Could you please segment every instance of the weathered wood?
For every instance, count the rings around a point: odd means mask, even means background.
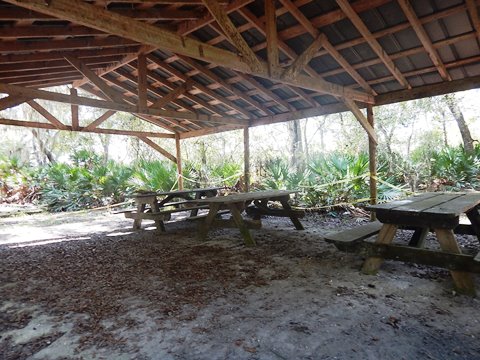
[[[399,4],[415,32],[429,56],[433,63],[444,80],[451,81],[452,79],[448,72],[439,55],[435,48],[433,46],[432,42],[419,20],[413,8],[408,0],[397,0],[398,4]]]
[[[264,206],[259,206],[257,204],[247,207],[246,210],[247,214],[254,216],[259,216],[264,215],[264,216],[287,217],[291,217],[293,216],[297,218],[302,218],[305,216],[305,212],[300,210],[295,210],[275,209],[271,209]]]
[[[430,230],[429,228],[416,228],[409,242],[409,246],[413,246],[419,248],[423,248],[425,244],[426,238]]]
[[[213,222],[211,226],[211,227],[228,228],[238,228],[237,224],[233,218],[229,219],[220,219],[218,218],[218,214],[217,212],[217,217]],[[242,218],[244,226],[248,229],[252,229],[257,230],[262,228],[262,224],[261,221],[257,220],[247,220]],[[230,210],[225,210],[227,211],[223,213],[230,213]]]
[[[31,99],[28,99],[30,98],[15,96],[10,95],[8,96],[0,99],[0,111],[5,110],[9,108],[17,106]]]
[[[384,224],[381,228],[377,239],[375,243],[378,244],[390,244],[393,240],[397,232],[398,226],[391,224]],[[366,259],[362,267],[362,272],[366,274],[372,275],[376,274],[383,261],[383,258],[374,256],[375,257],[370,257]]]
[[[370,204],[373,205],[377,204],[377,179],[376,181],[377,174],[376,163],[377,145],[369,136],[368,140],[369,144],[369,178],[370,200]],[[374,121],[373,106],[367,104],[367,120],[371,127],[375,129],[374,125]],[[376,216],[375,212],[371,212],[370,217],[372,221],[376,221]]]
[[[82,131],[88,132],[86,131],[92,131],[116,113],[117,112],[109,110],[107,111],[87,126],[82,129]]]
[[[168,159],[177,164],[177,158],[171,154],[166,150],[159,145],[154,142],[146,137],[138,137],[139,139],[157,151]]]
[[[373,127],[370,124],[365,116],[353,100],[348,99],[344,99],[344,102],[346,106],[353,114],[363,128],[364,128],[368,135],[370,140],[376,144],[378,144],[377,136],[375,131]]]
[[[229,203],[227,205],[237,226],[244,240],[245,245],[248,246],[255,246],[256,244],[255,240],[254,240],[249,231],[242,217],[240,212],[237,207],[235,203]]]
[[[244,156],[244,173],[245,191],[249,193],[250,187],[250,143],[249,128],[245,126],[243,133]]]
[[[294,61],[282,74],[282,79],[297,78],[300,73],[305,67],[312,59],[319,49],[324,41],[324,37],[318,36],[304,51],[304,52],[297,57]]]
[[[101,108],[109,110],[120,111],[138,114],[164,117],[168,118],[185,119],[191,121],[196,121],[214,123],[223,123],[241,125],[245,125],[249,121],[235,118],[229,118],[212,116],[183,112],[154,109],[150,108],[142,109],[122,102],[120,103],[111,101],[107,101],[78,96],[74,96],[42,90],[27,88],[19,86],[0,83],[0,91],[9,94],[59,102],[64,103],[81,105]]]
[[[183,94],[192,87],[192,81],[188,81],[176,88],[166,95],[159,99],[151,105],[152,108],[156,108],[160,109],[162,108],[169,103],[176,99]]]
[[[78,131],[83,132],[96,133],[116,135],[135,136],[143,137],[166,138],[174,138],[174,134],[139,131],[130,131],[126,130],[110,129],[96,128],[91,130],[86,128],[79,127]],[[30,121],[16,120],[0,118],[0,124],[5,125],[24,127],[35,128],[47,129],[60,130],[52,124],[48,123],[34,122]],[[74,131],[71,126],[66,126],[65,131]]]
[[[476,262],[474,257],[470,255],[459,254],[443,251],[416,248],[402,245],[384,244],[379,244],[367,242],[361,242],[348,245],[345,243],[341,250],[367,257],[375,257],[418,264],[440,267],[452,270],[465,272],[480,273],[480,263]]]
[[[209,211],[204,221],[199,224],[198,231],[199,238],[202,240],[206,240],[208,232],[217,214],[220,209],[220,204],[218,203],[213,203],[209,205]]]
[[[382,61],[387,68],[398,81],[401,85],[409,89],[411,89],[410,85],[401,72],[400,72],[376,39],[372,34],[363,21],[347,0],[336,0],[337,3],[342,10],[365,39],[372,49]]]
[[[267,50],[268,70],[270,76],[274,76],[278,75],[279,69],[279,58],[278,41],[276,21],[275,4],[275,0],[264,0],[265,16],[265,25],[267,42]]]
[[[356,226],[350,229],[345,230],[338,232],[339,231],[332,232],[324,236],[325,241],[329,243],[355,243],[361,241],[379,233],[381,229],[383,224],[377,221],[375,221],[360,226]]]
[[[478,240],[480,241],[480,214],[479,212],[480,206],[476,206],[476,207],[466,212],[466,214],[471,223],[471,230],[472,228],[474,234],[477,235]]]
[[[71,108],[71,119],[72,129],[77,130],[78,130],[79,126],[79,118],[78,105],[73,105],[72,103]],[[77,96],[77,90],[73,88],[70,89],[70,94],[73,96]]]
[[[456,270],[451,270],[450,272],[456,287],[457,291],[465,294],[474,295],[475,293],[475,288],[472,276],[470,273]],[[444,251],[452,253],[462,254],[459,246],[455,239],[455,236],[452,230],[442,229],[434,229],[441,248]]]
[[[183,182],[182,167],[182,163],[181,146],[180,137],[178,133],[175,134],[176,154],[176,160],[177,172],[178,190],[183,190]]]
[[[242,59],[252,71],[262,71],[263,67],[256,55],[250,48],[228,16],[225,10],[220,6],[216,0],[203,0],[203,2],[222,29],[225,33],[227,37],[231,40],[242,56]]]
[[[288,201],[289,200],[289,196],[285,196],[281,198],[280,199],[280,203],[282,204],[283,208],[285,211],[290,213],[289,217],[292,222],[297,230],[304,230],[304,228],[302,224],[298,218],[293,211]]]
[[[60,121],[52,114],[42,106],[34,100],[31,100],[26,103],[39,113],[47,120],[56,128],[60,130],[68,130],[68,127]]]
[[[137,63],[138,79],[137,88],[138,86],[138,108],[147,108],[147,101],[148,97],[147,92],[148,83],[147,76],[147,59],[145,54],[142,53],[138,55]]]
[[[201,42],[185,36],[181,36],[167,30],[120,15],[102,9],[79,0],[50,0],[47,5],[43,0],[32,0],[27,3],[19,0],[8,0],[8,2],[40,12],[75,22],[77,24],[91,27],[137,41],[147,45],[155,46],[163,49],[247,73],[251,73],[266,78],[270,78],[267,64],[259,60],[259,66],[253,70],[243,61],[242,57],[231,52]],[[331,83],[317,78],[313,79],[306,76],[300,76],[293,80],[284,80],[288,84],[316,91],[323,92],[342,97],[350,97],[361,102],[373,103],[373,97],[368,94]],[[214,0],[206,0],[211,4]]]

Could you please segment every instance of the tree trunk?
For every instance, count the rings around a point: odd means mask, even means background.
[[[449,94],[444,96],[444,99],[446,104],[453,116],[456,121],[461,134],[464,146],[465,151],[470,154],[474,152],[474,147],[473,143],[474,141],[472,137],[469,129],[459,105],[458,100],[456,99],[454,94]]]
[[[299,120],[289,121],[288,126],[290,136],[291,144],[291,164],[293,169],[297,172],[302,172],[305,167],[304,165],[302,140],[300,122]]]
[[[39,149],[43,155],[47,158],[49,162],[53,164],[55,162],[54,158],[52,154],[49,150],[45,145],[45,144],[39,135],[38,131],[35,129],[33,129],[31,130],[33,135],[37,141],[39,148]]]

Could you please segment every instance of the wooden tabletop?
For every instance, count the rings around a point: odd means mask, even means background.
[[[457,217],[480,205],[480,192],[456,193],[448,193],[436,192],[434,193],[425,193],[407,198],[407,199],[395,201],[383,204],[366,206],[366,209],[374,211],[378,214],[385,214],[387,213],[399,215],[417,216],[424,215],[444,217]]]
[[[171,191],[159,192],[149,192],[134,194],[134,197],[139,198],[137,197],[158,196],[182,195],[188,194],[205,192],[214,191],[224,188],[225,187],[209,187],[211,188],[206,188],[188,189]]]
[[[208,198],[195,200],[191,200],[191,202],[198,203],[208,204],[213,203],[221,203],[225,204],[232,203],[237,203],[249,201],[267,199],[283,197],[289,196],[291,194],[296,193],[299,191],[285,190],[265,190],[267,191],[262,191],[243,193],[235,193],[224,196]]]

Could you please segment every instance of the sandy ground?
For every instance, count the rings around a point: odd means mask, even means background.
[[[150,229],[132,232],[131,222],[121,215],[82,213],[84,214],[34,215],[0,219],[0,359],[427,359],[480,359],[480,300],[455,294],[452,290],[452,281],[446,270],[386,261],[377,277],[360,274],[361,258],[340,252],[322,240],[322,234],[355,225],[366,220],[344,216],[336,218],[310,215],[303,220],[306,231],[295,231],[288,219],[266,218],[262,229],[253,231],[258,244],[256,248],[245,248],[237,230],[214,230],[205,243],[196,239],[196,224],[184,222],[167,225],[167,234]],[[462,243],[466,247],[476,246],[477,239],[463,236]]]

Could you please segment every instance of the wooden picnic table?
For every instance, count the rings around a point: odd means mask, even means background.
[[[198,210],[207,208],[207,206],[195,206],[188,201],[192,200],[213,197],[217,195],[219,189],[224,187],[212,187],[208,188],[201,188],[159,192],[142,192],[134,195],[136,210],[125,211],[125,217],[134,219],[133,228],[139,230],[143,219],[147,219],[154,220],[157,227],[160,231],[165,231],[165,226],[164,221],[169,220],[172,213],[186,211],[190,211],[189,219],[191,219],[197,216]],[[171,202],[175,199],[183,199],[183,201]]]
[[[480,272],[480,252],[476,256],[463,254],[456,240],[456,234],[465,234],[476,235],[480,241],[480,192],[468,192],[466,193],[426,193],[410,197],[406,199],[383,204],[367,206],[366,208],[375,212],[380,225],[377,239],[375,243],[367,242],[360,235],[357,239],[363,240],[351,247],[347,246],[346,250],[354,250],[368,256],[362,267],[363,272],[369,274],[375,274],[378,270],[384,259],[392,259],[442,267],[449,269],[456,288],[460,292],[468,294],[475,294],[475,289],[471,272]],[[394,245],[392,243],[399,228],[404,229],[415,230],[408,246]],[[425,238],[430,231],[436,235],[441,250],[424,249]],[[464,214],[470,219],[470,224],[460,224],[460,218]],[[342,239],[338,238],[331,241],[339,245]],[[376,224],[372,223],[366,226],[374,229]]]
[[[204,221],[199,227],[199,236],[204,240],[212,226],[227,227],[238,227],[247,246],[255,246],[255,241],[250,233],[249,228],[257,228],[261,227],[261,215],[265,215],[285,217],[289,217],[297,230],[304,230],[299,218],[304,215],[303,211],[293,210],[289,203],[290,195],[297,192],[286,190],[269,190],[264,191],[241,193],[236,193],[218,197],[193,200],[190,202],[200,205],[208,205],[209,211]],[[228,209],[232,216],[231,220],[218,219],[217,214],[223,209]],[[247,220],[242,217],[242,212],[245,210],[255,217],[253,221]],[[281,208],[275,209],[268,207],[268,203],[272,201],[281,203]]]

